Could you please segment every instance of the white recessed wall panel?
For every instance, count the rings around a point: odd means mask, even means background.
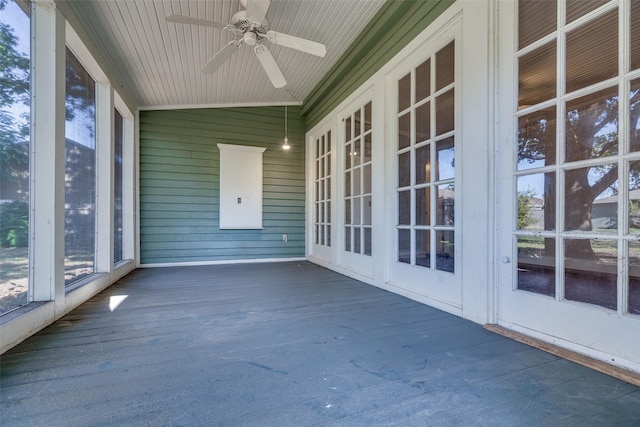
[[[262,195],[263,173],[263,153],[267,148],[224,144],[217,144],[220,151],[220,229],[262,229]]]

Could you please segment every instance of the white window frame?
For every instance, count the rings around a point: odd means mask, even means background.
[[[133,114],[120,97],[115,94],[107,77],[80,38],[58,10],[54,0],[30,1],[31,21],[31,114],[30,183],[31,187],[29,270],[30,303],[0,317],[0,354],[86,301],[135,268],[134,246],[135,212],[134,184],[136,178],[135,167],[136,153]],[[65,169],[65,53],[67,45],[97,82],[97,104],[96,118],[97,180],[96,273],[69,287],[64,286],[64,197]],[[123,169],[125,213],[125,260],[114,267],[112,246],[113,170],[113,109],[115,105],[125,118],[125,155]]]

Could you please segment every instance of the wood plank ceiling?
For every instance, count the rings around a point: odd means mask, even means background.
[[[270,29],[323,43],[327,49],[327,56],[320,58],[266,42],[288,83],[282,90],[274,88],[259,63],[250,46],[244,46],[214,74],[207,75],[200,72],[203,65],[233,38],[228,31],[216,28],[167,22],[164,17],[174,14],[225,23],[241,8],[238,0],[112,0],[93,1],[57,0],[58,6],[75,30],[89,46],[98,50],[103,58],[96,58],[111,76],[124,97],[141,109],[301,103],[360,33],[386,0],[272,0],[267,16]]]

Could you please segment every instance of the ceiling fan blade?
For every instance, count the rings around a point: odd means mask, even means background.
[[[265,71],[272,83],[275,88],[280,88],[284,87],[287,83],[282,73],[268,49],[264,45],[260,44],[255,46],[254,51],[257,57]]]
[[[215,55],[214,55],[202,69],[202,73],[209,74],[213,73],[225,62],[236,52],[238,48],[233,41],[232,41],[223,48]]]
[[[270,6],[270,0],[246,0],[241,3],[243,3],[246,1],[246,16],[254,18],[257,23],[263,23],[267,13]]]
[[[322,57],[326,56],[326,48],[323,44],[313,41],[290,35],[273,31],[268,31],[266,35],[268,40],[272,43],[294,49],[317,56]]]
[[[166,17],[167,22],[172,22],[177,23],[198,25],[211,27],[216,28],[223,28],[227,25],[218,22],[199,19],[186,16],[178,15],[171,15]]]

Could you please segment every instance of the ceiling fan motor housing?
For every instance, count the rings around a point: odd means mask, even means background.
[[[230,24],[234,31],[238,31],[240,35],[245,35],[248,33],[252,33],[256,36],[254,39],[258,37],[265,37],[268,29],[268,24],[266,20],[261,23],[257,22],[246,16],[246,10],[241,10],[233,15],[231,24]]]

